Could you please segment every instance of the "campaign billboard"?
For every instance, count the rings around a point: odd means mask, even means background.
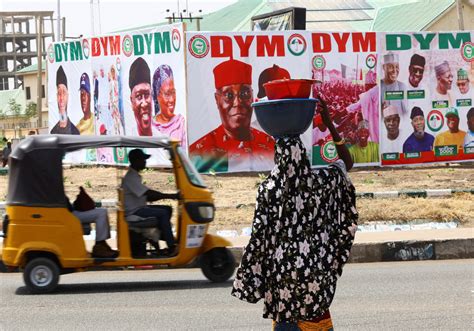
[[[49,46],[48,51],[49,127],[52,134],[76,134],[150,136],[167,135],[178,140],[186,148],[187,144],[186,127],[186,91],[184,57],[184,28],[182,23],[170,25],[55,43]],[[75,162],[94,162],[108,164],[127,164],[127,151],[123,149],[102,148],[74,155],[71,160]],[[150,160],[149,165],[169,165],[168,155],[149,150],[153,156]]]
[[[474,111],[473,107],[474,91],[473,83],[474,73],[472,32],[468,31],[453,32],[380,33],[378,33],[380,82],[381,92],[381,157],[382,165],[392,165],[415,164],[431,162],[464,161],[474,159]]]
[[[375,32],[312,32],[311,45],[312,55],[311,59],[312,77],[317,81],[313,86],[313,97],[321,96],[326,102],[335,126],[341,136],[345,142],[356,166],[379,165],[379,90],[376,65],[378,60],[377,51],[377,40]],[[320,115],[316,113],[313,122],[312,145],[312,165],[319,166],[335,161],[338,157],[336,147],[330,134]]]
[[[190,157],[200,172],[213,171],[217,172],[260,171],[270,170],[273,166],[274,148],[274,139],[261,129],[253,113],[252,102],[266,97],[263,84],[271,80],[287,78],[311,78],[310,59],[310,34],[304,31],[252,32],[247,33],[227,32],[215,32],[209,33],[187,32],[187,61],[188,117],[189,123],[188,132]],[[301,135],[310,153],[311,141],[311,129]]]

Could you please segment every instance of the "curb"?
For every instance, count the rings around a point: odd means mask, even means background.
[[[466,239],[435,240],[421,241],[394,241],[379,243],[355,243],[352,247],[350,256],[348,263],[392,262],[407,261],[434,260],[465,259],[470,259],[474,258],[474,238]],[[235,259],[237,267],[241,263],[244,247],[235,247],[228,247]],[[6,267],[0,259],[0,273],[9,272],[19,272],[18,268],[13,270]],[[191,264],[187,265],[186,268],[199,268],[198,260],[194,260]]]
[[[457,193],[467,193],[474,194],[474,188],[470,189],[438,189],[416,190],[411,191],[409,190],[393,191],[371,192],[362,192],[356,193],[356,197],[361,198],[396,198],[405,196],[412,197],[420,197],[424,198],[439,197],[444,197],[451,196]]]
[[[474,194],[474,188],[470,189],[432,189],[424,190],[404,191],[406,190],[398,191],[391,191],[369,192],[362,192],[356,193],[356,198],[371,198],[375,199],[384,198],[397,198],[406,196],[411,197],[420,197],[425,198],[440,197],[444,197],[451,196],[458,193],[467,193]],[[117,204],[117,199],[103,199],[95,202],[97,207],[103,207],[113,209],[115,209]],[[254,202],[249,204],[241,204],[237,205],[237,209],[244,206],[249,206],[253,207],[255,206]],[[4,210],[6,205],[6,201],[0,201],[0,210]],[[219,206],[225,208],[230,206]]]
[[[474,258],[474,238],[468,239],[434,240],[426,241],[396,241],[380,243],[355,243],[352,247],[350,257],[348,263],[388,262],[405,261],[434,260],[461,259],[469,259]],[[240,264],[242,258],[244,247],[231,247],[230,250],[234,256],[237,264]]]

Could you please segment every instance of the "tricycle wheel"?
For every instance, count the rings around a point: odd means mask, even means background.
[[[31,260],[27,263],[23,273],[24,282],[28,289],[33,293],[48,293],[54,290],[57,286],[59,281],[59,277],[60,271],[57,263],[49,258],[42,257],[38,257]]]
[[[200,266],[203,273],[210,281],[215,282],[224,282],[230,278],[234,272],[235,268],[235,259],[232,253],[226,248],[221,247],[219,248],[214,248],[206,252],[201,256],[200,261]]]

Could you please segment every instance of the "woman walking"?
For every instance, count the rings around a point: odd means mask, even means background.
[[[253,304],[264,298],[264,310],[263,317],[273,319],[274,330],[332,330],[332,324],[329,309],[335,293],[337,279],[342,273],[343,265],[347,262],[354,237],[358,215],[355,206],[355,190],[346,174],[353,162],[343,140],[339,135],[332,122],[325,103],[321,100],[321,117],[330,131],[340,159],[325,168],[312,170],[304,146],[299,137],[282,137],[276,139],[275,150],[275,166],[268,177],[259,187],[250,241],[246,248],[233,285],[232,295]]]

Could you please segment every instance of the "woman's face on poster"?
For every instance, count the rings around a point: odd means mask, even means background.
[[[159,93],[157,97],[160,108],[160,111],[165,117],[170,118],[174,116],[174,113],[176,101],[176,90],[174,84],[174,80],[171,78],[167,78],[161,85]]]

